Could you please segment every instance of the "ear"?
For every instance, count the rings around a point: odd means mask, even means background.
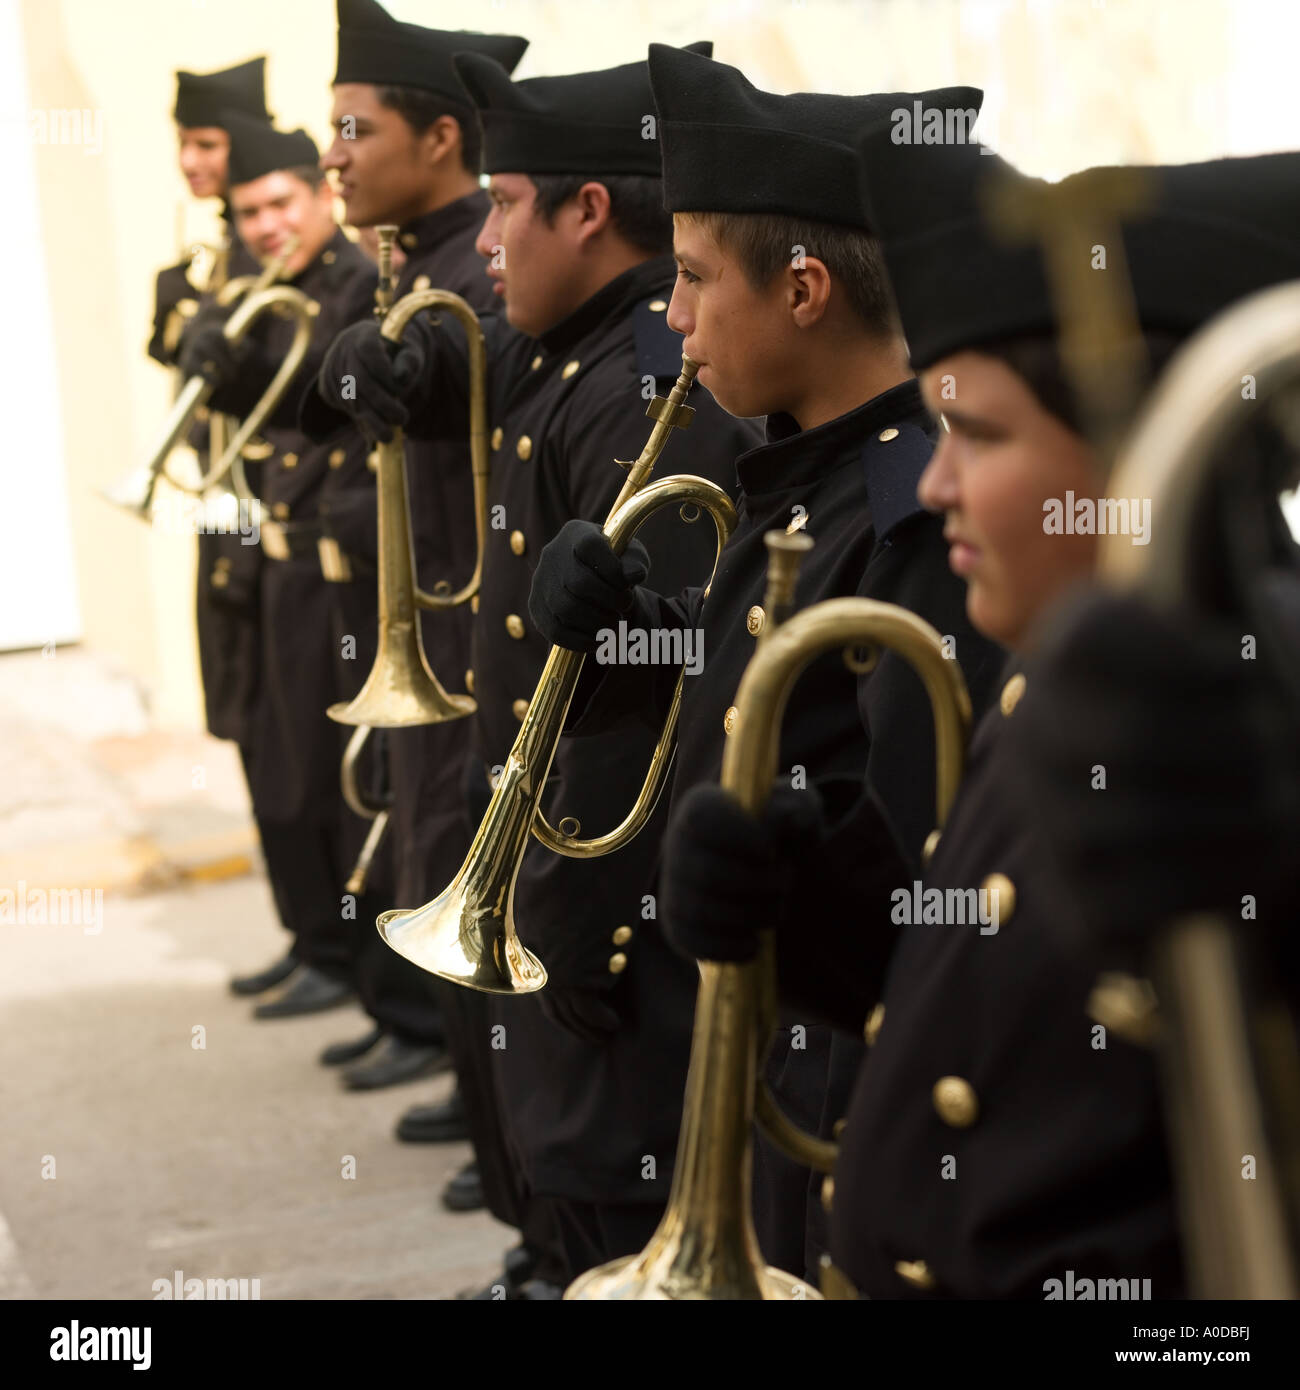
[[[791,258],[791,262],[784,273],[788,301],[795,324],[798,328],[810,328],[820,322],[826,313],[831,291],[831,276],[824,263],[818,258],[800,252]]]
[[[445,114],[438,117],[420,137],[421,149],[430,167],[451,162],[459,163],[462,138],[459,122],[452,116]]]
[[[573,198],[577,216],[577,232],[580,241],[584,242],[612,226],[611,207],[609,191],[603,183],[592,181],[583,185]]]

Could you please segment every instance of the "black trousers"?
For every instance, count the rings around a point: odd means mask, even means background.
[[[566,1282],[570,1282],[585,1271],[621,1256],[638,1254],[648,1242],[663,1214],[663,1205],[656,1203],[598,1203],[555,1197],[551,1201],[557,1225],[560,1245],[566,1267]]]

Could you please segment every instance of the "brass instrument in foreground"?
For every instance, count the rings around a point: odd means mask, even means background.
[[[469,371],[470,449],[473,478],[477,554],[474,572],[460,591],[426,593],[417,586],[402,430],[394,429],[391,440],[375,445],[378,522],[378,648],[372,668],[360,692],[350,701],[330,706],[328,717],[345,724],[392,728],[444,722],[471,715],[478,706],[469,694],[448,694],[429,667],[420,632],[418,609],[443,610],[471,601],[480,587],[487,519],[489,468],[486,396],[486,355],[482,330],[474,311],[463,298],[439,289],[412,292],[393,305],[392,250],[397,227],[379,226],[379,281],[376,291],[376,315],[382,318],[381,335],[396,345],[413,316],[429,308],[448,311],[462,324],[466,337]]]
[[[821,1296],[801,1279],[763,1264],[753,1229],[750,1198],[752,1135],[760,1064],[770,1041],[775,1014],[775,964],[771,931],[767,932],[757,960],[744,964],[703,961],[681,1129],[670,1198],[662,1221],[644,1251],[585,1272],[566,1290],[566,1300],[814,1299]],[[761,812],[777,772],[781,722],[788,699],[801,672],[821,654],[842,647],[851,670],[859,670],[851,651],[863,643],[884,646],[901,654],[921,676],[935,715],[937,822],[942,825],[958,787],[971,718],[969,697],[958,664],[944,655],[941,636],[908,610],[867,599],[841,598],[821,602],[788,619],[800,555],[811,546],[807,537],[770,532],[768,589],[763,603],[769,619],[737,691],[737,721],[725,749],[721,782],[748,812]],[[778,1138],[805,1162],[813,1155],[834,1154],[834,1146],[807,1137],[782,1115]]]
[[[540,801],[585,656],[553,646],[490,802],[461,869],[443,894],[416,911],[389,911],[378,918],[378,931],[392,948],[423,969],[450,981],[489,993],[522,994],[542,988],[546,980],[545,966],[518,939],[513,913],[515,883],[539,814]],[[718,556],[735,524],[735,509],[724,491],[705,479],[685,474],[646,484],[673,428],[685,428],[695,412],[683,403],[698,368],[687,358],[668,398],[656,397],[646,411],[656,422],[646,445],[632,466],[603,529],[615,553],[621,553],[644,521],[663,507],[677,506],[690,521],[703,509],[715,523]],[[606,853],[630,839],[650,815],[671,763],[682,684],[680,678],[672,711],[653,754],[652,767],[631,814],[593,850],[570,845],[569,853]]]
[[[1294,1233],[1300,1224],[1300,1180],[1296,1112],[1300,1075],[1292,1020],[1265,1016],[1251,1006],[1242,973],[1236,933],[1227,921],[1204,913],[1173,923],[1154,941],[1150,963],[1160,1027],[1157,1041],[1170,1124],[1192,1294],[1201,1298],[1274,1299],[1300,1296]],[[1163,374],[1119,457],[1107,490],[1115,498],[1151,498],[1151,544],[1135,547],[1127,536],[1111,534],[1102,541],[1101,574],[1114,585],[1135,588],[1162,609],[1186,602],[1200,548],[1194,523],[1217,457],[1243,430],[1243,413],[1290,395],[1292,439],[1296,439],[1294,405],[1300,390],[1300,281],[1262,291],[1223,313],[1187,344]],[[1254,1180],[1243,1180],[1242,1162],[1247,1153],[1256,1159]],[[1255,386],[1248,405],[1242,382]],[[1109,998],[1106,984],[1093,1001]]]
[[[247,288],[246,296],[223,327],[223,334],[232,345],[241,342],[259,316],[280,305],[295,319],[295,334],[286,356],[254,408],[208,470],[195,481],[180,481],[167,471],[168,459],[216,388],[201,375],[192,376],[180,390],[147,463],[102,491],[103,497],[143,519],[149,519],[156,483],[165,473],[170,484],[198,496],[239,471],[242,452],[278,406],[309,348],[313,320],[320,307],[296,288],[275,285],[294,249],[292,241],[283,253],[268,263],[254,282],[249,276],[224,283],[217,302],[228,303]]]
[[[341,763],[340,774],[341,791],[345,803],[358,817],[370,821],[371,825],[353,868],[345,884],[345,891],[356,896],[364,892],[372,862],[387,831],[389,820],[389,803],[371,804],[362,793],[357,776],[357,765],[373,730],[370,726],[359,726],[350,737]]]

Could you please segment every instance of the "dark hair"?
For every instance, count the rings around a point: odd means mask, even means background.
[[[667,254],[672,248],[672,218],[663,205],[662,179],[647,175],[602,176],[574,174],[529,175],[537,190],[534,206],[548,224],[552,224],[559,208],[576,195],[587,182],[598,182],[605,186],[609,194],[611,220],[618,233],[634,247],[651,255]]]
[[[1001,361],[1025,381],[1042,406],[1076,434],[1086,434],[1086,424],[1077,394],[1061,359],[1057,338],[1036,333],[973,346],[973,350]],[[1163,329],[1147,329],[1142,333],[1150,369],[1149,382],[1155,382],[1185,339],[1185,334]]]
[[[314,191],[318,189],[325,180],[327,173],[318,165],[304,165],[289,167],[285,172],[303,181]]]
[[[468,104],[434,93],[415,88],[393,85],[377,86],[378,99],[381,105],[398,113],[417,136],[422,135],[442,116],[451,116],[458,123],[461,134],[461,161],[465,171],[477,177],[481,174],[482,154],[482,128],[476,111]]]
[[[823,262],[836,283],[842,286],[851,308],[869,332],[883,336],[901,332],[878,238],[860,229],[777,214],[694,212],[685,214],[695,221],[716,244],[733,254],[750,284],[757,289],[766,287],[777,273],[790,264],[797,248]]]

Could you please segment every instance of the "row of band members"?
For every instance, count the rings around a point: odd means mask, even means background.
[[[1133,599],[1075,597],[1097,564],[1098,537],[1045,528],[1044,504],[1103,486],[1061,358],[1042,245],[1001,235],[986,218],[990,186],[1030,199],[1041,189],[977,143],[899,143],[897,110],[978,111],[976,88],[868,95],[769,95],[698,43],[600,72],[512,81],[526,39],[399,25],[371,0],[340,0],[332,145],[321,161],[309,136],[276,130],[265,107],[262,59],[214,74],[179,74],[175,118],[191,193],[224,198],[235,275],[291,250],[281,277],[319,303],[308,356],[252,464],[266,519],[260,547],[214,533],[200,537],[199,636],[210,729],[239,743],[277,909],[293,941],[283,961],[233,984],[265,1019],[314,1012],[359,996],[373,1026],[325,1054],[355,1089],[394,1084],[455,1064],[453,1100],[403,1116],[404,1138],[471,1137],[476,1158],[443,1199],[487,1208],[522,1235],[495,1284],[513,1297],[552,1297],[581,1270],[642,1248],[661,1216],[672,1173],[700,959],[746,961],[773,927],[783,1012],[764,1072],[777,1100],[803,1128],[841,1140],[833,1187],[756,1138],[752,1212],[767,1262],[815,1280],[824,1255],[867,1297],[1040,1297],[1053,1277],[1146,1278],[1161,1298],[1186,1291],[1182,1241],[1152,1053],[1092,1019],[1087,1000],[1101,966],[1134,964],[1149,933],[1179,910],[1252,906],[1251,933],[1295,979],[1283,928],[1298,780],[1294,720],[1269,671],[1295,642],[1294,550],[1275,501],[1292,456],[1245,408],[1232,482],[1205,505],[1202,617],[1162,617]],[[552,643],[589,653],[619,625],[701,633],[704,666],[686,681],[675,773],[648,827],[615,855],[579,861],[530,845],[514,893],[521,936],[550,972],[540,994],[508,1000],[442,985],[390,951],[372,927],[378,911],[427,902],[456,874]],[[337,770],[346,732],[323,709],[357,693],[376,648],[376,498],[368,448],[404,428],[419,582],[460,587],[474,566],[465,337],[452,319],[415,318],[395,351],[378,337],[374,263],[334,224],[331,168],[351,227],[400,226],[397,295],[434,286],[462,296],[480,316],[487,343],[492,515],[476,604],[421,618],[425,652],[444,684],[477,699],[473,718],[376,735],[365,772],[373,798],[390,800],[392,827],[359,899],[343,888],[367,826],[341,804]],[[796,587],[796,606],[854,594],[905,606],[947,637],[970,690],[976,722],[964,781],[933,854],[935,760],[929,703],[917,675],[889,652],[865,675],[820,657],[794,690],[781,731],[778,783],[764,816],[743,814],[717,785],[738,683],[764,625],[765,532],[795,522],[813,539]],[[1146,206],[1113,212],[1153,373],[1208,319],[1251,292],[1300,275],[1300,156],[1282,154],[1149,170]],[[579,817],[586,836],[615,826],[640,787],[677,669],[588,662],[549,778],[548,817]],[[706,594],[713,536],[662,516],[619,558],[600,527],[649,431],[644,403],[676,380],[684,352],[700,364],[691,427],[670,439],[659,473],[698,473],[731,493],[740,517]],[[271,318],[235,350],[220,332],[230,311],[194,291],[183,264],[160,274],[152,356],[214,382],[213,408],[246,413],[284,354],[292,326]],[[916,887],[980,889],[996,925],[908,923],[896,905]],[[1259,659],[1243,662],[1234,576],[1245,561],[1275,578],[1250,612]],[[1074,176],[1083,209],[1107,195],[1096,171]]]

